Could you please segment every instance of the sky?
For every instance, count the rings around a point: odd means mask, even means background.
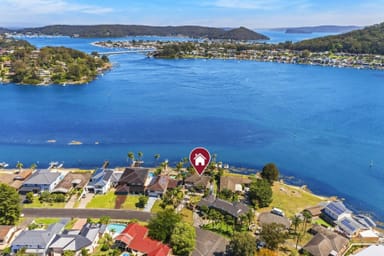
[[[245,26],[249,28],[268,28],[325,25],[357,25],[362,26],[380,23],[384,21],[384,0],[259,0],[77,0],[0,0],[0,27],[32,27],[57,24],[124,24],[157,25],[161,26],[170,25],[198,25],[216,27],[234,27]]]

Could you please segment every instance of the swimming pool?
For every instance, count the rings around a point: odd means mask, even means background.
[[[130,256],[130,254],[126,252],[125,252],[120,255],[121,256]]]
[[[119,234],[125,229],[126,225],[124,224],[114,223],[112,223],[107,225],[107,229],[110,233],[113,230],[114,231],[113,236],[117,236]]]

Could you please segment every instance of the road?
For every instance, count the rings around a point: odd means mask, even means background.
[[[151,214],[147,212],[126,210],[101,209],[80,209],[48,208],[50,209],[44,208],[24,208],[22,211],[25,217],[35,217],[33,218],[41,217],[45,217],[62,218],[66,217],[71,218],[99,218],[102,216],[108,216],[112,219],[137,219],[141,221],[147,221],[151,218]]]

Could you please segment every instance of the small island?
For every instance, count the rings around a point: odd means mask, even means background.
[[[80,51],[64,47],[45,47],[38,49],[26,41],[9,38],[0,35],[0,83],[10,83],[36,85],[60,84],[64,85],[69,84],[85,84],[95,79],[97,75],[110,68],[111,65],[107,56],[99,56],[97,53],[87,54]]]

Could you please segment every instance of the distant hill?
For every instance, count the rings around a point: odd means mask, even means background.
[[[48,26],[36,28],[27,28],[14,31],[20,33],[27,33],[51,35],[63,35],[87,38],[100,37],[114,37],[137,36],[182,36],[194,38],[224,39],[241,40],[265,40],[270,39],[263,35],[243,27],[229,30],[221,28],[216,28],[196,26],[167,26],[163,27],[157,26],[131,25],[92,25],[88,26],[80,25],[51,25],[53,26]]]
[[[355,30],[360,29],[363,27],[355,26],[347,26],[329,25],[323,25],[319,26],[314,26],[302,27],[286,28],[285,31],[287,33],[317,33],[321,32],[326,33],[346,33]]]
[[[10,32],[10,30],[2,27],[0,27],[0,34]]]
[[[369,26],[363,29],[357,30],[343,34],[339,35],[329,36],[307,40],[296,43],[292,45],[292,48],[296,50],[307,50],[317,52],[322,51],[345,52],[349,53],[370,54],[384,54],[384,23],[380,23],[380,24]]]

